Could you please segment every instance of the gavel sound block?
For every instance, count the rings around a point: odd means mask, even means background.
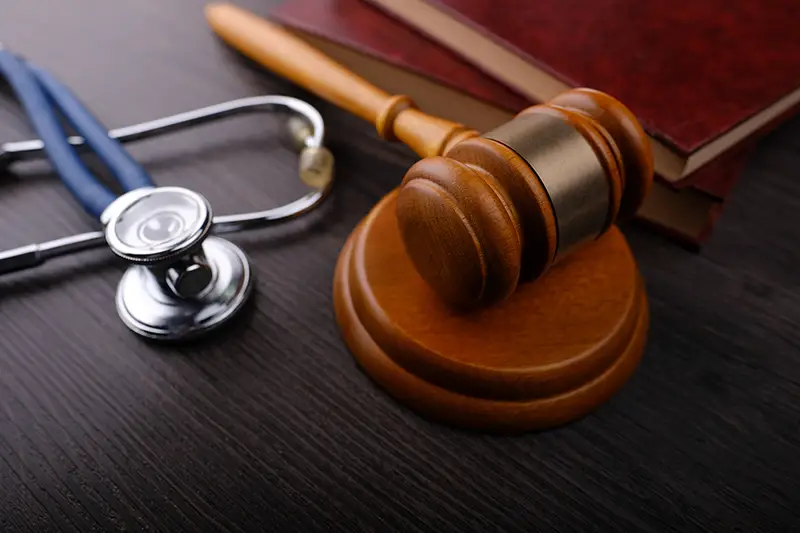
[[[404,142],[423,158],[412,166],[399,186],[380,201],[347,239],[336,266],[333,292],[337,319],[344,339],[363,369],[394,397],[427,417],[465,427],[513,432],[552,427],[582,417],[610,398],[634,372],[645,346],[649,317],[645,291],[633,255],[615,223],[635,213],[652,183],[653,163],[647,138],[632,113],[611,96],[588,89],[569,90],[546,103],[525,109],[508,123],[483,136],[460,125],[422,113],[407,96],[389,96],[276,25],[229,4],[213,4],[205,11],[211,27],[229,44],[252,59],[322,97],[374,123],[380,137]]]

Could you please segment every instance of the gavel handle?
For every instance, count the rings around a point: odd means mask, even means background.
[[[420,111],[409,97],[402,95],[391,95],[376,87],[278,25],[230,3],[212,3],[205,8],[206,20],[217,35],[236,50],[265,67],[324,99],[374,124],[379,135],[388,140],[400,140],[422,157],[442,154],[458,141],[478,134],[459,124],[428,115]]]

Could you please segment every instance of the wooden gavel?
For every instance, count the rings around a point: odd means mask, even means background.
[[[424,114],[408,96],[388,94],[367,82],[279,26],[229,4],[212,4],[205,9],[208,22],[218,35],[241,53],[302,87],[372,123],[382,139],[403,141],[422,158],[406,172],[397,196],[396,215],[405,249],[419,274],[445,302],[462,307],[486,306],[507,298],[520,282],[535,280],[573,250],[605,233],[614,224],[636,213],[652,185],[653,160],[648,139],[634,115],[623,104],[607,94],[592,89],[574,89],[558,95],[548,102],[527,108],[505,124],[482,135],[459,124]]]

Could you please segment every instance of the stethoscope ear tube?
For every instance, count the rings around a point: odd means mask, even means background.
[[[62,180],[73,195],[79,198],[85,209],[95,217],[99,217],[105,207],[113,201],[114,197],[110,192],[96,182],[88,175],[88,171],[72,148],[66,141],[66,134],[52,110],[50,99],[42,88],[33,72],[18,58],[6,50],[0,50],[0,70],[15,93],[18,100],[25,110],[33,128],[43,141],[44,149],[49,160],[57,168]]]
[[[73,146],[68,142],[66,133],[59,121],[59,114],[80,134],[103,162],[107,164],[125,191],[154,186],[147,172],[113,139],[109,137],[107,131],[91,114],[71,92],[51,75],[6,50],[0,50],[0,73],[5,77],[27,114],[32,126],[42,140],[47,157],[71,193],[91,216],[99,219],[104,210],[115,200],[116,196],[99,182],[82,162]]]
[[[88,110],[69,89],[50,74],[35,66],[31,65],[31,69],[47,92],[49,97],[71,125],[73,129],[81,135],[97,156],[101,160],[112,170],[116,179],[125,191],[131,191],[138,188],[155,186],[148,172],[115,140],[108,136],[108,131]]]

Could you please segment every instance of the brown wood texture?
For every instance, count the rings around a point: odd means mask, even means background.
[[[525,280],[535,279],[556,257],[546,255],[552,248],[552,223],[532,224],[530,219],[548,219],[554,211],[548,206],[540,213],[529,213],[533,206],[543,206],[541,186],[519,187],[520,182],[536,181],[525,161],[497,143],[480,145],[478,154],[470,155],[471,146],[459,147],[460,142],[474,138],[476,133],[418,111],[408,96],[389,96],[287,31],[245,9],[226,3],[210,5],[205,11],[211,26],[227,43],[264,66],[349,111],[376,124],[378,134],[385,139],[399,138],[421,156],[445,155],[451,159],[454,149],[473,165],[440,158],[415,164],[405,178],[397,205],[401,233],[407,251],[423,278],[442,298],[454,305],[471,307],[490,305],[513,294],[521,275],[523,247],[537,248],[526,252]],[[604,232],[615,223],[620,209],[628,216],[639,208],[653,181],[653,159],[648,138],[632,114],[621,102],[594,89],[573,89],[555,100],[523,110],[520,114],[550,114],[572,125],[589,143],[604,169],[609,186],[608,211]],[[523,223],[521,227],[516,202],[521,202]],[[485,160],[489,165],[489,171],[473,163]],[[522,234],[523,227],[535,233]],[[487,158],[487,150],[497,152]],[[627,183],[632,191],[625,192]]]
[[[693,254],[639,225],[622,226],[646,284],[651,316],[646,351],[633,377],[608,402],[584,418],[559,429],[509,438],[475,433],[428,421],[394,400],[361,371],[341,338],[333,310],[332,283],[337,257],[353,229],[385,194],[396,187],[418,157],[401,145],[378,140],[373,126],[247,61],[217,39],[206,23],[201,0],[26,0],[1,4],[0,40],[69,84],[108,127],[117,127],[244,96],[286,94],[310,100],[327,119],[329,147],[336,156],[338,182],[329,203],[322,211],[284,226],[230,236],[250,257],[258,281],[252,307],[225,332],[192,345],[165,346],[144,342],[128,332],[115,314],[113,297],[124,266],[101,250],[54,261],[34,271],[0,277],[0,530],[10,532],[348,532],[556,532],[633,531],[646,533],[775,532],[796,530],[800,518],[800,433],[800,277],[800,180],[800,120],[790,121],[756,147],[703,253]],[[282,119],[255,114],[132,145],[130,152],[150,170],[157,183],[187,186],[207,196],[218,214],[276,206],[306,189],[296,178],[296,156],[279,141]],[[0,173],[0,249],[96,228],[43,162]],[[31,132],[14,99],[0,88],[0,142],[29,138]],[[237,3],[265,17],[277,3],[273,0],[241,0]]]
[[[546,272],[552,262],[564,259],[555,255],[557,240],[555,213],[547,193],[530,165],[519,155],[501,143],[486,138],[469,138],[452,147],[444,157],[424,159],[412,166],[406,174],[397,200],[397,214],[406,251],[424,280],[446,301],[462,307],[488,306],[503,300],[513,294],[519,280],[533,281]],[[608,213],[601,234],[617,222],[618,214],[636,212],[653,181],[653,167],[649,141],[630,111],[614,98],[594,90],[577,89],[561,95],[558,100],[524,109],[519,115],[545,114],[572,125],[589,144],[594,155],[602,166],[608,186]],[[558,176],[567,181],[570,175]]]
[[[461,125],[422,113],[408,96],[398,95],[392,96],[346,69],[279,26],[235,4],[222,2],[206,5],[205,12],[209,24],[222,39],[241,53],[312,92],[374,124],[379,135],[388,140],[400,140],[422,157],[443,154],[452,136],[461,137],[469,131]]]
[[[421,276],[446,301],[459,306],[472,307],[491,304],[506,298],[515,290],[520,274],[523,238],[519,220],[511,198],[503,188],[497,185],[497,179],[482,168],[464,164],[451,158],[435,157],[424,159],[412,166],[403,181],[393,214],[398,220],[404,248]]]
[[[464,141],[448,152],[448,156],[468,166],[483,169],[491,175],[498,177],[502,188],[513,201],[520,224],[520,231],[524,238],[519,277],[521,281],[533,280],[542,274],[551,264],[556,255],[557,239],[556,220],[552,205],[543,185],[530,167],[514,152],[504,145],[482,137],[478,137]],[[408,173],[406,179],[414,174]]]
[[[348,240],[338,262],[334,285],[334,302],[343,337],[362,366],[384,389],[425,416],[466,428],[514,433],[551,428],[581,418],[608,400],[632,375],[644,350],[649,323],[646,297],[636,264],[624,237],[616,228],[562,262],[535,283],[524,285],[502,304],[474,312],[457,312],[443,302],[420,276],[406,254],[395,214],[396,190],[379,202]]]

